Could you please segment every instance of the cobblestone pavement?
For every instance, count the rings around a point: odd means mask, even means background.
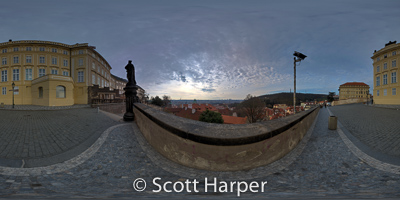
[[[136,125],[131,123],[121,123],[110,128],[102,134],[99,145],[97,141],[93,146],[98,146],[99,150],[82,163],[70,163],[75,166],[62,171],[52,171],[51,167],[43,171],[41,175],[15,176],[9,168],[0,168],[0,193],[0,197],[11,198],[97,198],[101,199],[118,198],[154,198],[195,199],[199,198],[206,199],[237,198],[237,189],[227,193],[217,192],[205,192],[205,188],[213,190],[211,186],[205,187],[205,177],[211,179],[216,178],[220,181],[240,181],[244,180],[248,183],[255,181],[259,183],[268,181],[264,192],[246,193],[241,194],[241,198],[259,199],[273,198],[296,199],[323,198],[400,198],[400,179],[399,175],[375,169],[354,155],[342,140],[337,131],[328,130],[328,109],[322,108],[318,116],[314,128],[310,129],[305,138],[309,142],[303,142],[299,145],[287,156],[271,165],[247,171],[237,172],[212,172],[187,168],[171,162],[164,158],[148,146],[138,130]],[[159,188],[151,181],[158,176],[161,180],[157,183],[163,184],[169,181],[173,183],[198,180],[197,192],[193,192],[194,188],[190,187],[191,192],[184,191],[180,193],[152,192]],[[133,181],[138,178],[143,178],[147,183],[147,189],[141,192],[135,191],[132,186]],[[280,167],[270,167],[277,163]],[[170,184],[167,189],[173,189]]]
[[[115,121],[103,114],[97,112],[97,109],[89,108],[82,108],[78,109],[52,110],[44,111],[0,110],[0,166],[18,166],[31,167],[52,164],[56,162],[60,162],[73,157],[85,150],[94,142],[95,142],[101,133],[109,127],[116,124]]]
[[[379,152],[400,158],[400,111],[393,109],[387,109],[378,107],[366,106],[362,104],[348,104],[350,105],[345,105],[330,107],[331,111],[346,128],[353,135],[364,144]]]

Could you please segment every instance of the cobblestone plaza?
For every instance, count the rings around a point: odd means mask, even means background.
[[[312,127],[296,148],[283,158],[269,165],[247,171],[229,172],[213,172],[188,168],[169,161],[151,148],[134,123],[121,122],[122,117],[88,108],[67,108],[60,110],[43,111],[38,108],[27,110],[0,110],[1,125],[0,146],[0,198],[26,198],[30,199],[53,198],[97,198],[101,199],[120,198],[124,199],[143,198],[206,199],[237,198],[237,193],[206,192],[205,178],[223,180],[267,182],[264,192],[249,192],[241,194],[240,198],[259,199],[273,198],[294,199],[321,198],[347,199],[352,198],[400,198],[400,170],[399,135],[400,125],[393,120],[400,119],[399,110],[372,107],[359,104],[321,108]],[[151,181],[157,177],[164,181],[176,182],[195,179],[200,180],[197,188],[199,192],[152,192],[158,188]],[[131,184],[139,177],[147,181],[147,188],[141,192],[135,191]],[[339,125],[337,130],[328,130],[328,115],[338,115]],[[37,135],[28,133],[41,133]]]

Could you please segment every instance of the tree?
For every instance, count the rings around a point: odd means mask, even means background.
[[[162,101],[163,106],[165,107],[169,105],[170,105],[171,101],[171,97],[166,95],[165,95],[161,98],[163,98]]]
[[[251,95],[252,94],[248,94],[244,100],[239,106],[239,110],[248,118],[249,123],[254,123],[258,121],[263,119],[265,116],[265,102],[259,98]]]
[[[332,102],[334,100],[335,92],[329,92],[329,96],[328,94],[327,99],[328,102]]]
[[[158,106],[162,106],[163,105],[163,101],[157,96],[156,97],[152,97],[151,100],[151,104],[157,105]]]
[[[199,118],[199,122],[200,121],[211,123],[223,123],[224,121],[221,114],[220,113],[211,111],[207,109],[206,111],[202,112]]]

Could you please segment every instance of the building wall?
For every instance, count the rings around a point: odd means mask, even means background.
[[[353,99],[366,99],[368,96],[369,86],[361,85],[341,85],[339,88],[339,98],[340,100]]]
[[[28,40],[23,41],[12,41],[0,43],[0,103],[12,104],[12,99],[11,84],[14,82],[19,91],[14,96],[16,105],[31,105],[45,105],[49,106],[58,105],[88,104],[88,87],[97,84],[102,88],[108,86],[113,89],[110,83],[114,81],[110,73],[111,67],[105,59],[91,46],[86,43],[71,45],[55,42]],[[55,98],[55,91],[58,84],[64,84],[67,89],[67,96],[64,100]],[[56,75],[56,77],[46,79],[47,83],[41,83],[37,82],[34,88],[32,82],[48,75]],[[42,99],[38,99],[38,87],[42,86],[48,95],[44,95]],[[61,77],[68,77],[68,83],[64,82]],[[96,79],[93,82],[92,78]]]
[[[373,69],[374,91],[373,89],[374,103],[377,104],[389,104],[400,105],[400,89],[399,78],[400,72],[399,68],[400,62],[400,44],[391,44],[375,52],[371,58],[373,59]]]

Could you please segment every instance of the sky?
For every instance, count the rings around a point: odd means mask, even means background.
[[[308,56],[297,67],[296,81],[297,92],[327,94],[331,91],[338,93],[339,86],[347,82],[366,82],[373,90],[373,70],[371,57],[374,51],[383,48],[386,43],[396,40],[400,42],[400,1],[396,0],[284,0],[280,1],[260,0],[124,0],[3,0],[0,9],[0,42],[23,40],[39,40],[60,42],[65,44],[88,43],[92,46],[108,61],[112,68],[111,73],[120,77],[126,78],[125,65],[132,60],[136,70],[136,81],[151,96],[169,96],[173,99],[243,99],[249,94],[257,96],[267,94],[293,91],[293,54],[296,50]]]

